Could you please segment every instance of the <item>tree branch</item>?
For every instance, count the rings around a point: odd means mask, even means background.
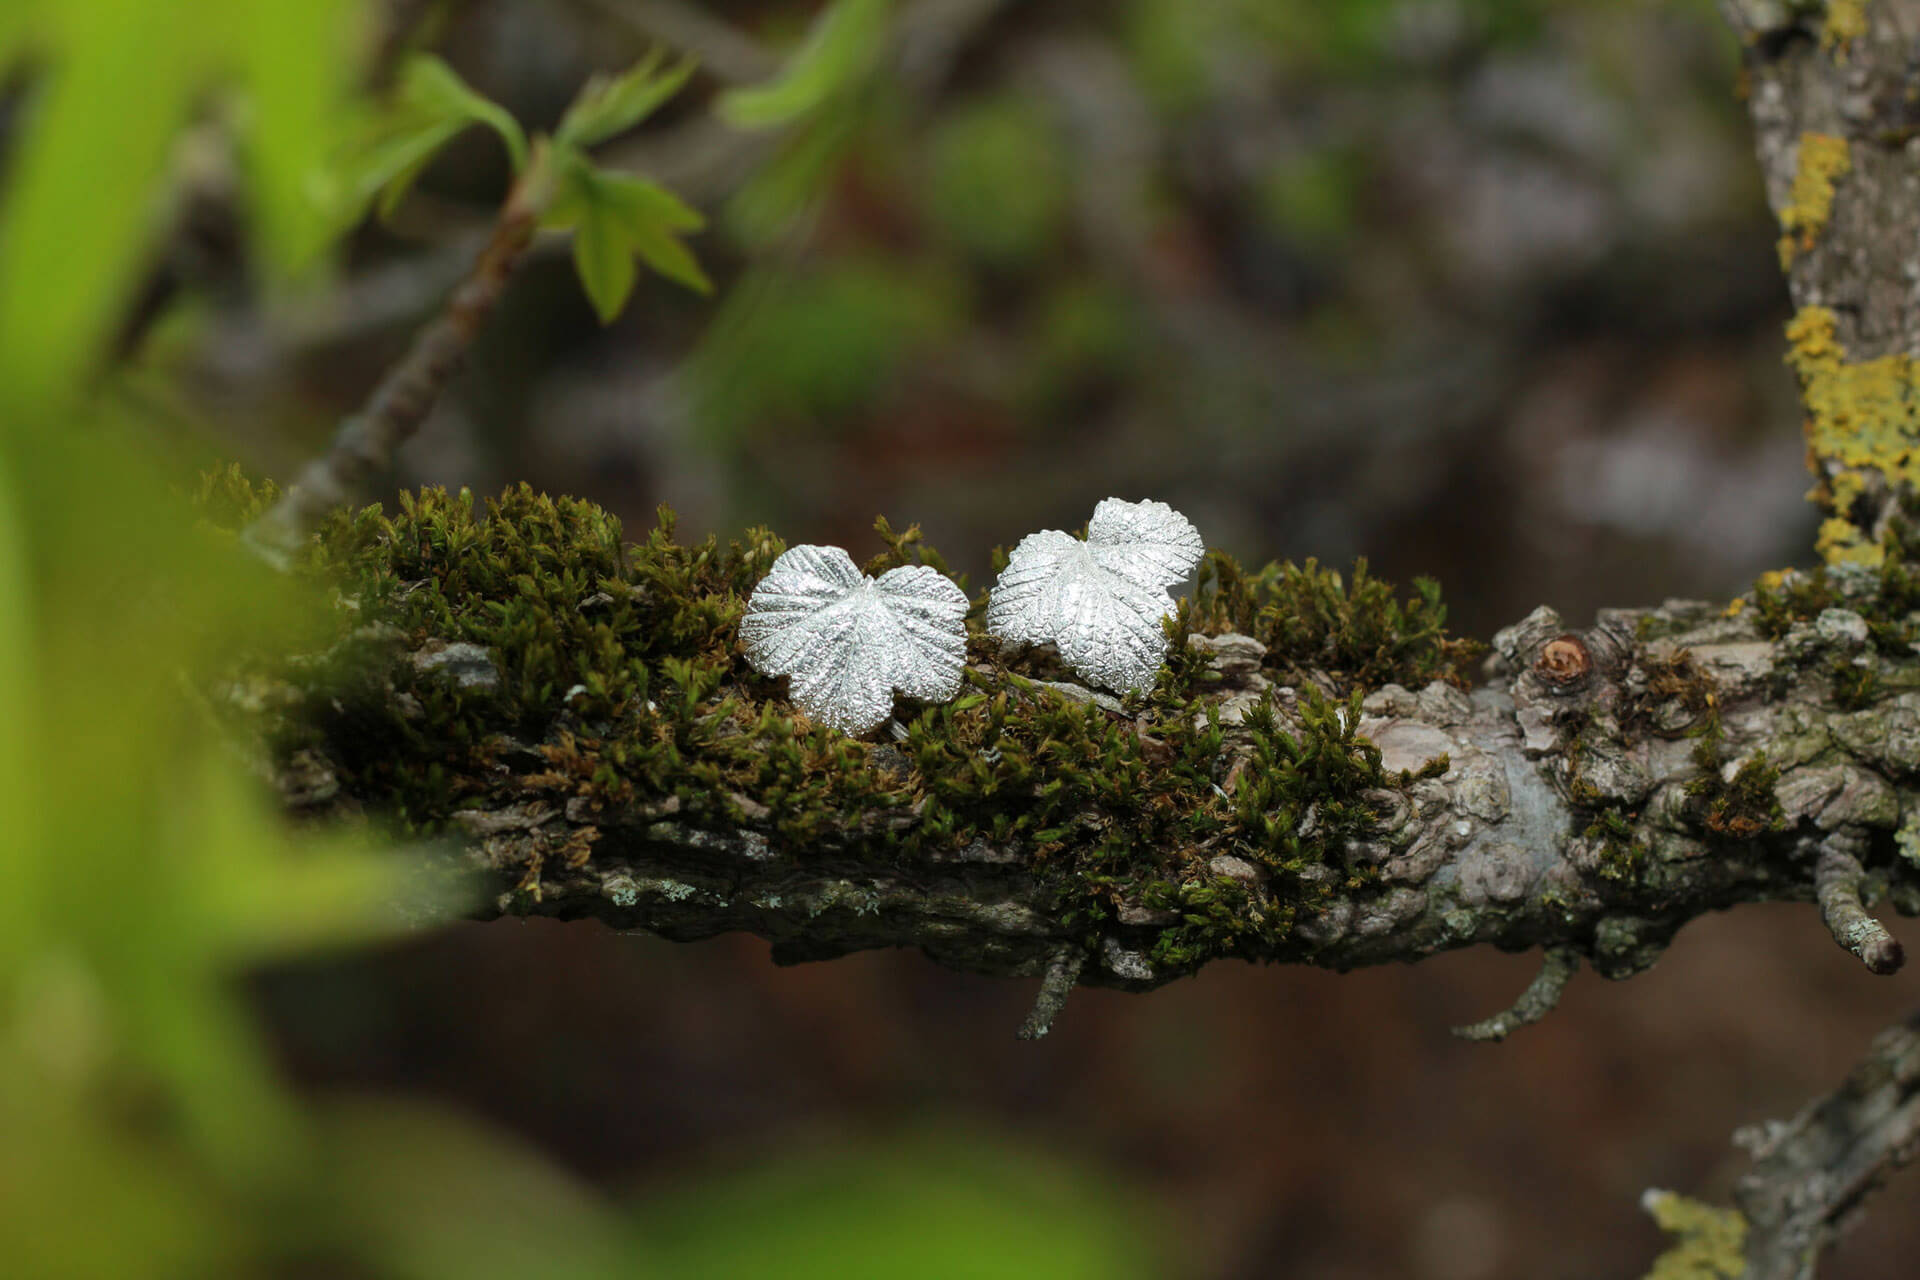
[[[1810,1105],[1792,1120],[1743,1131],[1735,1139],[1754,1156],[1754,1168],[1738,1181],[1735,1196],[1750,1225],[1747,1238],[1748,1280],[1811,1280],[1818,1257],[1856,1218],[1864,1198],[1892,1170],[1908,1162],[1920,1144],[1920,1014],[1881,1033],[1838,1090]]]
[[[835,830],[796,840],[790,833],[820,799],[748,763],[779,739],[738,740],[742,727],[790,713],[777,688],[734,667],[675,728],[632,706],[625,726],[581,720],[558,696],[540,742],[494,739],[453,781],[461,797],[437,812],[458,839],[442,856],[486,879],[485,916],[513,913],[588,918],[681,941],[746,930],[771,940],[775,962],[798,963],[875,947],[914,946],[945,965],[986,974],[1049,977],[1032,1029],[1048,1023],[1069,980],[1141,992],[1187,975],[1218,954],[1338,968],[1407,961],[1478,943],[1550,950],[1549,977],[1563,977],[1580,958],[1614,979],[1646,969],[1688,919],[1741,902],[1816,899],[1839,846],[1910,897],[1920,882],[1893,850],[1893,828],[1920,772],[1920,693],[1898,692],[1851,711],[1837,704],[1833,656],[1869,661],[1887,691],[1920,685],[1912,657],[1854,653],[1851,636],[1880,600],[1864,594],[1767,638],[1759,604],[1735,616],[1678,601],[1654,611],[1608,611],[1594,628],[1571,635],[1547,608],[1496,637],[1492,681],[1469,695],[1438,681],[1417,692],[1390,683],[1366,696],[1357,729],[1389,781],[1367,792],[1365,827],[1333,840],[1313,829],[1342,798],[1330,784],[1291,810],[1305,864],[1259,855],[1247,821],[1192,846],[1141,850],[1145,866],[1113,861],[1105,887],[1062,872],[1075,841],[1097,846],[1144,818],[1124,798],[1083,811],[1073,832],[996,838],[984,830],[942,834],[916,754],[936,743],[842,743],[855,794]],[[1184,714],[1226,728],[1201,764],[1191,803],[1228,805],[1262,781],[1246,713],[1263,705],[1304,741],[1296,688],[1273,683],[1273,656],[1247,636],[1194,637],[1213,684]],[[386,646],[368,686],[400,716],[453,688],[486,695],[512,676],[513,654],[438,637],[416,644],[364,605],[353,646]],[[274,735],[309,742],[280,769],[289,803],[311,812],[394,803],[352,735],[374,711],[351,709],[315,741],[312,724]],[[981,691],[1051,708],[1073,690],[1088,716],[1151,751],[1172,721],[1100,708],[1091,692],[974,664]],[[611,784],[615,753],[664,735],[680,740],[670,772],[637,787]],[[1197,951],[1168,945],[1195,911],[1227,894],[1236,902]],[[1502,1033],[1546,1011],[1555,980],[1495,1022]],[[1042,753],[1032,787],[1043,790],[1065,777]],[[991,781],[1000,767],[968,747],[966,765]],[[305,705],[338,704],[339,690],[318,689]],[[435,567],[448,580],[472,575],[470,565]]]
[[[1914,44],[1920,37],[1920,3],[1915,0],[1832,0],[1825,4],[1788,4],[1778,0],[1722,0],[1721,8],[1743,41],[1746,88],[1767,195],[1783,229],[1778,251],[1798,315],[1789,327],[1790,361],[1800,376],[1816,498],[1830,511],[1819,545],[1829,560],[1874,563],[1894,520],[1912,515],[1920,469],[1911,458],[1911,412],[1917,380],[1914,356],[1920,356],[1920,146],[1920,111],[1911,92]]]
[[[537,159],[510,192],[470,271],[437,315],[416,337],[406,354],[382,376],[360,413],[342,423],[327,453],[306,465],[278,501],[245,532],[249,546],[284,567],[330,512],[362,498],[372,481],[391,466],[396,451],[418,430],[500,300],[515,267],[533,241],[544,198],[545,168]]]

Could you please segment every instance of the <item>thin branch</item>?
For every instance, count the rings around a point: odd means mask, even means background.
[[[278,501],[245,532],[248,544],[271,561],[285,566],[328,513],[363,496],[373,479],[388,470],[398,449],[416,432],[465,358],[466,353],[499,302],[513,271],[533,240],[541,208],[534,192],[541,166],[537,161],[509,193],[490,235],[467,276],[432,322],[417,335],[408,351],[379,381],[362,410],[342,423],[328,452],[306,465]]]
[[[1017,1033],[1018,1039],[1037,1040],[1047,1035],[1078,981],[1087,959],[1086,950],[1076,947],[1063,947],[1048,964],[1033,1008]]]
[[[1734,1197],[1749,1221],[1747,1280],[1812,1280],[1819,1255],[1852,1224],[1865,1197],[1894,1169],[1909,1162],[1920,1143],[1920,1014],[1880,1034],[1838,1090],[1810,1105],[1792,1120],[1741,1132],[1735,1139],[1755,1157],[1754,1169],[1738,1181]]]
[[[1815,875],[1816,895],[1824,922],[1838,944],[1858,957],[1874,974],[1889,975],[1899,970],[1905,960],[1901,943],[1890,935],[1883,925],[1867,912],[1861,897],[1861,884],[1865,873],[1860,861],[1835,840],[1829,840],[1819,856]]]
[[[1453,1028],[1453,1034],[1461,1038],[1476,1041],[1499,1042],[1521,1027],[1539,1022],[1556,1007],[1566,986],[1579,967],[1579,952],[1568,948],[1549,948],[1544,953],[1541,968],[1533,980],[1508,1010],[1479,1022]]]

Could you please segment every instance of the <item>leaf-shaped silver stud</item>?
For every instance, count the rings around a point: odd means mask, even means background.
[[[1205,552],[1204,543],[1192,522],[1163,502],[1107,499],[1097,504],[1084,541],[1053,529],[1026,536],[1014,549],[991,594],[986,620],[987,632],[1006,642],[1054,644],[1067,666],[1090,683],[1116,692],[1151,689],[1168,645],[1162,622],[1175,604],[1167,589],[1188,577]]]
[[[929,566],[908,566],[892,569],[875,580],[862,574],[842,548],[800,544],[783,553],[752,592],[739,630],[748,661],[765,675],[789,675],[791,697],[812,719],[849,734],[861,734],[884,722],[892,712],[894,689],[922,701],[944,702],[959,693],[965,659],[966,596],[957,585]]]

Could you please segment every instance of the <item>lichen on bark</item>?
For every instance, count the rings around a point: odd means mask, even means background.
[[[1003,653],[972,619],[966,690],[944,706],[899,702],[891,730],[865,742],[813,725],[739,658],[733,635],[746,594],[784,544],[763,530],[732,543],[678,544],[669,519],[632,547],[604,511],[519,487],[478,511],[468,495],[409,494],[397,512],[337,516],[303,567],[337,599],[331,639],[300,659],[269,661],[229,683],[293,805],[335,814],[357,811],[444,840],[491,885],[486,911],[582,916],[684,939],[743,929],[768,937],[783,961],[903,944],[976,972],[1039,975],[1079,955],[1078,981],[1145,990],[1225,957],[1349,968],[1484,942],[1515,950],[1540,946],[1619,978],[1646,968],[1690,917],[1742,900],[1815,897],[1814,865],[1827,840],[1843,833],[1872,890],[1906,880],[1891,839],[1916,759],[1893,758],[1833,717],[1840,670],[1872,677],[1853,717],[1905,715],[1906,576],[1840,571],[1755,589],[1738,613],[1676,602],[1655,611],[1610,611],[1578,632],[1544,608],[1496,638],[1485,685],[1466,690],[1469,646],[1447,634],[1437,587],[1402,596],[1361,569],[1346,577],[1309,564],[1247,572],[1216,552],[1170,625],[1170,657],[1152,694],[1120,700],[1073,683],[1045,649]],[[880,526],[888,550],[867,568],[945,563],[917,537]],[[259,499],[213,492],[208,507],[244,511]]]

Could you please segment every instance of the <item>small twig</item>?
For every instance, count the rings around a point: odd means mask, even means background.
[[[1856,955],[1874,974],[1887,975],[1898,971],[1904,962],[1904,948],[1863,906],[1860,889],[1865,870],[1854,856],[1830,840],[1822,847],[1815,873],[1816,896],[1825,923],[1839,945]]]
[[[1812,1280],[1819,1255],[1851,1224],[1863,1200],[1891,1170],[1906,1163],[1920,1144],[1920,1017],[1882,1032],[1839,1089],[1813,1103],[1792,1120],[1744,1131],[1735,1138],[1753,1154],[1755,1167],[1736,1184],[1735,1199],[1748,1220],[1746,1280]]]
[[[1453,1028],[1453,1035],[1469,1040],[1499,1042],[1520,1027],[1538,1022],[1555,1008],[1567,984],[1579,967],[1580,953],[1570,948],[1549,948],[1544,952],[1541,970],[1509,1009],[1482,1021]]]
[[[245,541],[265,558],[283,568],[329,512],[361,496],[373,478],[389,468],[396,452],[417,430],[452,377],[500,299],[513,270],[533,240],[543,200],[535,191],[542,184],[544,167],[537,159],[513,188],[471,270],[437,316],[415,339],[407,353],[385,373],[360,412],[342,423],[328,452],[305,466],[277,503],[246,530]]]
[[[1068,946],[1055,953],[1048,964],[1033,1008],[1017,1033],[1019,1040],[1036,1040],[1046,1036],[1079,979],[1087,958],[1086,950],[1077,946]]]

